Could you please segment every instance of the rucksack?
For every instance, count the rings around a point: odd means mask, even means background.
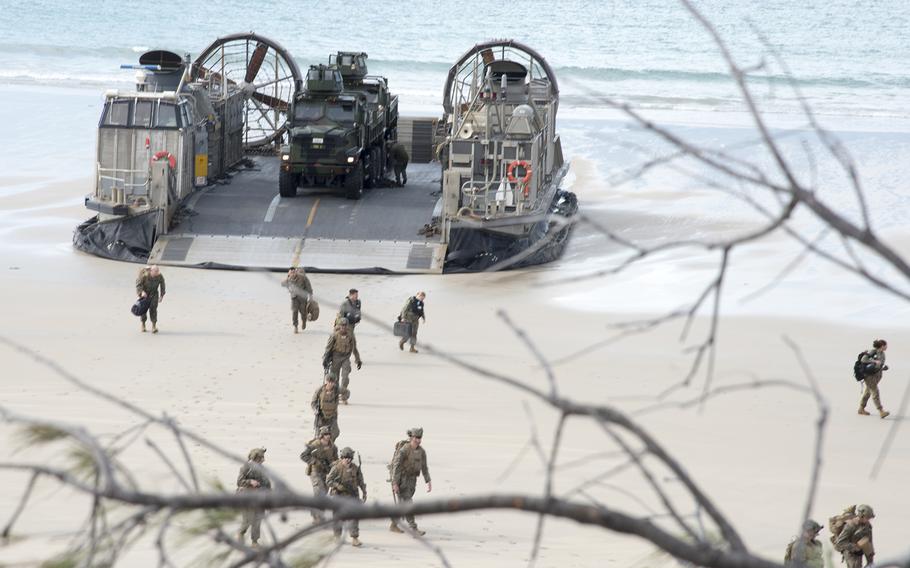
[[[859,382],[864,380],[867,374],[866,369],[866,364],[862,363],[862,358],[868,353],[865,351],[861,351],[858,355],[853,367],[853,373],[855,380]]]
[[[389,478],[387,481],[391,482],[392,481],[391,477],[392,465],[396,456],[401,448],[405,445],[409,443],[409,439],[403,439],[396,443],[392,458],[388,464],[387,463],[387,468],[389,472]]]
[[[829,518],[828,525],[828,529],[831,535],[830,539],[833,545],[834,544],[844,527],[846,523],[856,517],[856,505],[852,505],[838,515]]]

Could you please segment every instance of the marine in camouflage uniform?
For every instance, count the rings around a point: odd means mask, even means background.
[[[347,319],[350,331],[353,335],[357,324],[361,321],[361,303],[358,290],[351,288],[347,296],[341,304],[335,322],[335,326],[339,325],[341,319]]]
[[[340,459],[333,464],[327,476],[326,481],[329,488],[329,494],[334,497],[346,499],[367,500],[367,489],[360,467],[353,462],[354,452],[351,448],[346,447],[341,450]],[[349,521],[350,532],[353,546],[358,547],[362,545],[359,539],[359,522],[356,518]],[[342,533],[342,522],[336,522],[333,529],[336,538],[340,538]]]
[[[409,323],[411,329],[409,338],[402,338],[399,342],[399,347],[402,351],[406,341],[410,341],[410,352],[417,353],[416,345],[419,322],[422,318],[425,323],[424,301],[426,296],[425,292],[421,291],[414,296],[408,298],[399,315],[399,321],[404,321]]]
[[[389,155],[391,163],[393,167],[397,186],[404,186],[407,182],[407,175],[406,171],[410,158],[405,146],[398,142],[394,142],[389,149]]]
[[[859,505],[856,509],[856,516],[846,522],[834,541],[834,548],[841,553],[847,568],[862,568],[864,555],[869,566],[873,561],[875,552],[872,540],[872,526],[870,521],[875,515],[870,505]]]
[[[398,503],[411,503],[416,490],[417,478],[421,473],[427,485],[427,493],[431,492],[432,486],[428,465],[426,452],[421,445],[423,433],[423,429],[419,427],[408,429],[409,442],[401,446],[395,454],[391,466],[391,478],[393,494],[396,495]],[[425,531],[419,531],[413,514],[407,514],[406,520],[410,528],[420,535],[424,535]],[[390,527],[391,532],[403,532],[398,525],[398,518],[393,518]]]
[[[306,472],[312,483],[314,496],[318,497],[327,495],[326,477],[332,465],[338,458],[338,450],[334,443],[334,439],[331,430],[327,425],[319,428],[318,437],[309,441],[300,456],[301,460],[307,464]],[[322,512],[314,509],[312,515],[314,522],[320,522],[323,518]]]
[[[291,298],[292,325],[294,329],[294,333],[298,333],[298,315],[300,319],[301,329],[306,329],[307,317],[307,305],[313,292],[312,286],[303,269],[292,267],[288,272],[287,276],[281,285],[288,288]]]
[[[271,490],[271,483],[261,464],[264,463],[266,448],[255,448],[248,453],[248,462],[241,466],[237,481],[237,492]],[[260,527],[265,512],[261,509],[247,509],[242,512],[242,524],[237,536],[238,540],[243,544],[246,530],[251,528],[251,536],[252,546],[257,547],[260,536]]]
[[[141,269],[136,280],[136,291],[138,296],[143,297],[148,297],[150,301],[149,308],[147,314],[142,314],[140,318],[141,322],[141,330],[145,333],[147,319],[151,320],[153,333],[158,333],[157,322],[158,317],[157,309],[159,302],[163,301],[166,291],[165,280],[157,265],[153,265]]]
[[[353,354],[358,371],[362,364],[355,337],[349,330],[347,319],[342,318],[330,337],[327,343],[323,358],[323,367],[330,376],[338,378],[340,373],[340,401],[345,405],[350,397],[349,384],[351,369],[350,359]]]
[[[323,385],[315,391],[311,401],[311,407],[314,413],[314,431],[318,433],[323,427],[328,427],[331,434],[331,438],[333,442],[340,434],[340,429],[338,423],[338,415],[339,393],[334,376],[328,374]]]
[[[816,539],[819,532],[823,527],[815,521],[810,519],[804,523],[802,534],[788,544],[785,554],[784,561],[785,566],[795,568],[824,568],[823,550],[822,543]]]
[[[866,375],[863,381],[864,385],[858,413],[861,415],[870,415],[865,409],[870,396],[879,413],[882,420],[891,414],[884,410],[880,398],[879,388],[878,386],[882,378],[883,371],[887,370],[885,352],[888,346],[886,340],[878,339],[873,342],[873,348],[865,353],[861,358],[861,362],[865,365],[873,364],[875,368],[874,372]]]

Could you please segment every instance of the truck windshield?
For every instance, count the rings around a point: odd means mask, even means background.
[[[342,104],[338,105],[328,105],[326,114],[328,118],[335,122],[341,123],[354,121],[354,104]]]
[[[295,118],[299,120],[318,120],[323,114],[323,107],[321,103],[299,103],[295,105],[294,114]]]

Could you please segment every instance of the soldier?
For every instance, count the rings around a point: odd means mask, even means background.
[[[409,160],[409,155],[404,145],[396,141],[390,146],[389,153],[390,158],[394,171],[397,186],[404,186],[407,182],[407,175],[406,170]]]
[[[421,473],[427,485],[427,494],[433,490],[428,467],[426,451],[421,446],[423,429],[419,427],[408,429],[408,443],[402,445],[396,452],[391,465],[391,478],[393,494],[399,503],[411,503],[416,489],[417,478]],[[410,514],[405,516],[409,527],[419,535],[424,535],[426,531],[418,530],[414,515]],[[390,531],[399,533],[403,532],[398,525],[398,518],[393,518],[390,527]]]
[[[136,281],[136,291],[139,297],[143,298],[148,297],[150,301],[148,315],[151,320],[152,326],[152,333],[158,333],[157,322],[157,309],[159,302],[163,302],[166,289],[165,284],[165,280],[157,265],[151,265],[140,270]],[[141,331],[145,333],[147,316],[146,314],[141,314]]]
[[[862,356],[861,361],[864,365],[871,365],[874,370],[871,374],[867,374],[863,380],[865,385],[863,391],[858,412],[861,415],[869,415],[865,408],[870,397],[878,410],[881,418],[883,419],[890,415],[890,412],[884,410],[880,398],[878,385],[882,378],[883,371],[888,370],[888,366],[884,363],[886,359],[885,355],[888,345],[886,341],[882,339],[877,339],[873,341],[873,349],[869,350]]]
[[[359,492],[362,492],[362,501],[367,502],[367,489],[360,466],[353,463],[354,452],[350,447],[346,447],[341,450],[340,459],[333,464],[326,478],[331,496],[346,499],[354,499],[361,500]],[[359,539],[359,523],[358,519],[349,520],[353,547],[361,547]],[[333,530],[336,539],[340,539],[342,534],[342,522],[336,522]]]
[[[846,522],[834,541],[834,548],[841,553],[847,568],[862,568],[863,562],[863,555],[867,561],[867,566],[872,564],[874,556],[874,548],[872,540],[872,529],[871,520],[875,515],[870,505],[859,505],[856,509],[856,516]]]
[[[248,455],[248,462],[241,466],[237,481],[237,493],[267,490],[271,490],[271,482],[261,465],[264,461],[266,448],[253,448]],[[245,539],[245,533],[249,527],[251,530],[251,541],[254,548],[258,547],[258,542],[260,535],[260,527],[265,512],[261,509],[246,509],[242,515],[242,525],[237,535],[237,539],[243,544]]]
[[[338,425],[338,414],[337,410],[339,402],[339,394],[335,377],[330,374],[325,377],[324,384],[315,391],[311,401],[311,407],[314,413],[314,431],[318,434],[323,427],[327,427],[331,434],[331,439],[334,442],[340,434],[340,429]]]
[[[302,267],[291,267],[288,272],[286,278],[282,282],[282,286],[288,288],[291,298],[292,322],[295,334],[298,333],[298,314],[300,318],[301,329],[306,329],[307,317],[307,305],[313,292],[312,286]]]
[[[318,429],[318,436],[307,443],[299,458],[307,464],[306,474],[310,477],[313,487],[313,493],[315,497],[326,496],[327,490],[326,477],[332,465],[338,458],[338,450],[334,443],[333,433],[328,426],[323,426]],[[323,518],[322,512],[314,509],[312,513],[313,522],[321,522]]]
[[[323,366],[326,372],[337,379],[340,371],[340,397],[342,404],[347,404],[351,393],[348,388],[351,369],[350,360],[352,354],[354,355],[355,363],[358,370],[362,368],[362,363],[354,335],[349,332],[347,318],[341,318],[335,330],[328,340],[323,358]]]
[[[804,522],[802,534],[788,544],[785,554],[785,566],[796,568],[824,568],[824,560],[822,554],[822,543],[816,539],[822,528],[820,524],[811,519]]]
[[[410,323],[410,338],[402,338],[399,342],[399,347],[402,351],[406,341],[410,341],[410,353],[417,353],[416,344],[419,320],[426,322],[424,310],[424,301],[426,296],[425,292],[421,291],[414,296],[409,297],[401,311],[398,320]]]
[[[337,326],[342,318],[346,318],[350,327],[350,330],[353,335],[356,325],[361,321],[361,302],[359,299],[359,293],[357,289],[351,288],[349,293],[341,304],[335,323]]]

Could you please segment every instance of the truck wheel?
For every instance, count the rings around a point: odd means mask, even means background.
[[[364,176],[363,165],[361,161],[351,173],[346,176],[344,185],[346,192],[346,196],[348,199],[357,200],[361,198],[363,194],[364,184]]]
[[[279,193],[281,197],[296,197],[297,193],[297,188],[299,184],[300,174],[290,173],[292,172],[279,171]]]
[[[372,148],[368,154],[368,162],[365,164],[364,169],[366,174],[364,181],[364,188],[369,189],[376,186],[375,181],[375,150]]]

